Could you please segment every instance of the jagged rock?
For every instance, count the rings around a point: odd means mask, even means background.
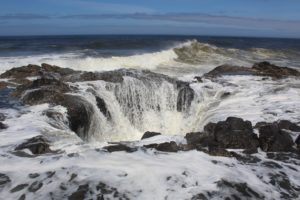
[[[5,174],[0,173],[0,188],[11,182],[11,179]]]
[[[183,82],[184,83],[177,83],[177,87],[179,91],[178,93],[177,102],[177,111],[180,112],[181,112],[185,111],[189,109],[194,98],[194,91],[188,84]]]
[[[278,125],[280,129],[284,129],[296,132],[300,132],[300,126],[299,126],[295,123],[293,123],[287,120],[280,120],[278,123]]]
[[[2,113],[0,113],[0,121],[4,121],[6,119],[6,115]]]
[[[218,147],[224,148],[243,149],[254,149],[258,147],[258,141],[257,136],[253,132],[252,126],[250,121],[244,121],[243,119],[234,117],[228,117],[225,121],[221,121],[217,123],[211,123],[207,124],[204,128],[204,132],[205,132],[207,136],[213,139],[213,141],[217,141]]]
[[[260,146],[263,151],[277,152],[286,151],[291,151],[294,144],[293,140],[289,133],[285,132],[286,131],[281,130],[277,123],[272,123],[274,124],[268,124],[260,127],[259,130],[260,135],[259,136],[259,140]]]
[[[25,200],[26,199],[26,195],[24,194],[22,194],[19,198],[18,200]]]
[[[17,146],[17,147],[14,149],[18,151],[19,150],[28,149],[34,154],[38,154],[53,153],[53,152],[50,148],[49,141],[47,141],[44,137],[40,136],[36,136]]]
[[[75,73],[76,71],[73,70],[68,68],[61,68],[59,67],[46,64],[42,64],[42,66],[35,65],[29,64],[30,65],[14,68],[8,70],[2,74],[0,76],[2,78],[8,78],[23,79],[27,77],[38,76],[42,75],[41,74],[41,72],[47,72],[56,73],[61,75],[64,76]]]
[[[118,144],[116,145],[112,145],[104,147],[102,148],[104,149],[111,153],[112,152],[121,151],[125,151],[131,153],[137,151],[137,148],[133,147],[130,147],[123,144]]]
[[[252,68],[238,66],[226,65],[228,64],[222,65],[217,67],[211,71],[203,75],[205,76],[202,77],[209,78],[215,78],[219,76],[228,75],[250,75],[265,76],[269,76],[273,78],[284,78],[290,76],[300,76],[300,72],[295,69],[290,68],[286,67],[281,67],[271,64],[268,62],[262,62],[254,64]]]
[[[22,184],[18,185],[9,191],[12,193],[17,192],[21,190],[22,190],[28,186],[28,184]]]
[[[241,183],[235,182],[231,182],[227,180],[223,179],[217,182],[217,186],[222,190],[224,190],[225,194],[224,199],[232,199],[229,197],[232,197],[234,199],[265,199],[265,197],[261,194],[255,191],[250,187],[248,185],[246,182]]]
[[[168,152],[177,152],[181,149],[179,145],[177,145],[177,143],[173,141],[169,142],[167,142],[158,144],[154,144],[144,145],[145,148],[153,148],[159,151]]]
[[[13,83],[10,82],[0,81],[0,90],[5,89],[11,87],[16,87],[17,85]]]
[[[40,174],[36,173],[31,173],[27,176],[32,179],[36,178],[40,176]]]
[[[280,129],[284,129],[296,132],[300,132],[300,126],[299,126],[295,123],[291,122],[287,120],[281,120],[277,122],[272,122],[275,123],[276,123]],[[263,126],[270,124],[271,124],[273,123],[263,122],[258,122],[254,127],[254,128],[258,128],[257,129]]]
[[[0,130],[3,129],[7,129],[9,127],[7,125],[2,122],[0,122]]]
[[[188,144],[196,146],[207,147],[213,147],[218,146],[217,142],[214,139],[214,137],[212,137],[203,132],[191,132],[186,134],[185,139],[186,139]]]
[[[275,78],[282,78],[290,76],[300,76],[300,72],[295,69],[290,68],[286,67],[281,67],[271,64],[268,62],[261,62],[253,65],[252,69],[256,71],[257,73],[257,75],[268,76]]]
[[[43,183],[38,181],[33,182],[29,187],[28,190],[30,192],[35,192],[39,190],[43,185]]]
[[[23,102],[28,104],[33,105],[44,103],[48,103],[56,105],[60,105],[66,107],[68,112],[68,116],[70,129],[76,133],[80,137],[85,140],[87,140],[89,136],[87,135],[90,127],[90,125],[94,111],[92,104],[80,96],[66,94],[62,94],[59,92],[54,92],[53,90],[41,89],[39,90],[35,90],[26,94],[23,98]]]
[[[233,157],[233,154],[225,149],[223,148],[209,148],[208,151],[203,150],[201,151],[203,151],[208,154],[212,156],[216,156],[229,157]],[[199,149],[197,150],[201,150],[201,149]]]
[[[300,150],[300,136],[299,134],[295,141],[296,144],[298,149]]]
[[[205,74],[204,75],[205,78],[215,78],[219,76],[228,75],[256,75],[255,71],[253,69],[246,67],[234,66],[225,64],[217,67],[211,71]]]
[[[109,121],[111,119],[111,115],[108,109],[107,110],[107,106],[104,100],[101,98],[97,96],[95,96],[97,104],[97,106],[101,112],[102,112],[104,116],[106,116]]]
[[[159,135],[161,135],[161,133],[154,132],[150,132],[148,131],[144,133],[141,139],[143,139],[141,140],[145,139]]]
[[[85,185],[80,185],[77,190],[68,197],[69,200],[81,200],[85,199],[85,197],[89,190],[89,185],[87,184],[83,184]]]

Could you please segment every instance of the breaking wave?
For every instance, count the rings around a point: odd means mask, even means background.
[[[275,64],[282,65],[287,65],[290,67],[300,67],[300,57],[298,52],[290,51],[282,51],[269,49],[259,48],[242,49],[218,47],[207,43],[202,43],[195,40],[191,40],[176,45],[176,46],[168,49],[155,52],[139,54],[128,56],[113,56],[109,57],[89,56],[85,51],[79,51],[75,53],[49,54],[24,56],[6,57],[1,57],[0,63],[2,72],[13,67],[17,67],[29,64],[36,64],[47,63],[58,66],[72,68],[77,70],[92,71],[105,71],[123,68],[148,69],[162,73],[171,74],[181,74],[195,72],[199,73],[200,69],[205,67],[207,71],[211,69],[209,66],[215,66],[224,64],[228,64],[249,66],[256,62],[262,61],[267,59]]]

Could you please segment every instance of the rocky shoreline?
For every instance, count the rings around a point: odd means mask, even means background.
[[[299,122],[293,122],[283,119],[272,122],[258,122],[254,126],[253,122],[232,116],[222,121],[207,123],[201,132],[182,133],[182,142],[170,139],[160,142],[155,139],[162,137],[165,133],[151,132],[146,132],[139,141],[126,142],[122,141],[104,145],[100,148],[94,148],[95,152],[106,154],[122,153],[135,155],[141,152],[154,152],[154,155],[166,154],[203,153],[210,157],[213,165],[230,167],[229,160],[227,164],[222,163],[222,158],[227,158],[238,166],[247,166],[255,171],[258,166],[270,171],[265,174],[268,178],[256,176],[265,184],[277,188],[281,199],[299,199],[300,187],[299,182],[289,178],[289,174],[284,171],[288,168],[298,174],[300,169],[300,129]],[[177,112],[185,112],[189,110],[195,97],[195,93],[190,82],[181,81],[171,77],[145,70],[141,71],[135,70],[120,70],[104,72],[87,72],[58,67],[46,64],[40,66],[32,65],[11,69],[0,75],[0,91],[9,91],[7,97],[25,106],[41,105],[46,103],[52,106],[61,106],[67,109],[67,119],[61,113],[51,109],[46,109],[42,114],[52,122],[53,127],[60,129],[67,127],[78,135],[82,141],[89,142],[93,132],[93,120],[96,112],[93,105],[80,95],[78,82],[101,81],[112,83],[122,83],[125,77],[135,78],[147,84],[154,79],[158,85],[164,82],[172,85],[178,92],[176,107]],[[66,198],[71,199],[84,199],[88,197],[95,199],[131,199],[134,195],[130,192],[121,192],[115,187],[103,182],[95,183],[88,181],[75,182],[78,172],[74,173],[68,172],[69,180],[60,184],[59,188],[54,188],[48,195],[52,199]],[[202,82],[205,78],[216,82],[220,76],[248,75],[262,77],[262,81],[269,79],[300,78],[300,72],[291,68],[276,66],[266,62],[256,64],[251,68],[223,65],[216,68],[200,77],[195,77],[195,82]],[[77,153],[68,153],[63,149],[52,148],[52,140],[42,134],[27,139],[20,143],[13,145],[5,156],[13,155],[21,159],[42,159],[38,162],[47,162],[47,157],[60,159],[64,157],[70,158],[77,157]],[[54,181],[55,174],[66,169],[62,169],[55,171],[49,171],[42,174],[36,173],[25,174],[29,180],[37,180],[12,185],[13,179],[10,175],[0,171],[0,193],[5,191],[12,195],[19,193],[19,199],[29,199],[49,184],[49,180]],[[226,179],[221,179],[214,183],[218,189],[211,191],[206,190],[194,196],[189,199],[211,199],[215,198],[234,199],[268,199],[265,194],[255,190],[246,181],[237,182]],[[112,113],[104,99],[97,95],[96,90],[88,89],[94,98],[98,109],[109,122],[113,118]],[[0,114],[0,129],[4,130],[8,128],[5,114]],[[171,181],[175,177],[167,176],[166,181]],[[187,179],[190,175],[186,172],[182,172]],[[224,93],[222,98],[232,94]],[[180,189],[188,187],[183,183]],[[161,110],[156,104],[154,109]],[[144,108],[138,108],[142,112]],[[30,195],[26,193],[22,193],[26,190]]]

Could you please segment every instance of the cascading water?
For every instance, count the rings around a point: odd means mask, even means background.
[[[133,75],[129,76],[123,76],[123,82],[117,82],[95,81],[83,82],[78,85],[82,96],[93,105],[94,111],[92,114],[90,126],[88,133],[89,140],[108,141],[135,140],[140,139],[143,133],[147,131],[153,131],[165,134],[176,134],[178,135],[193,131],[200,131],[202,116],[207,106],[211,106],[211,103],[219,100],[221,95],[225,91],[204,87],[199,88],[195,87],[192,89],[188,83],[180,81],[164,76],[161,77],[157,74],[148,74],[144,72],[134,71]]]

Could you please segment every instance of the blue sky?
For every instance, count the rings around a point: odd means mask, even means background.
[[[169,34],[202,35],[247,36],[278,37],[300,37],[300,0],[2,0],[0,4],[0,35],[44,35],[77,34]]]

